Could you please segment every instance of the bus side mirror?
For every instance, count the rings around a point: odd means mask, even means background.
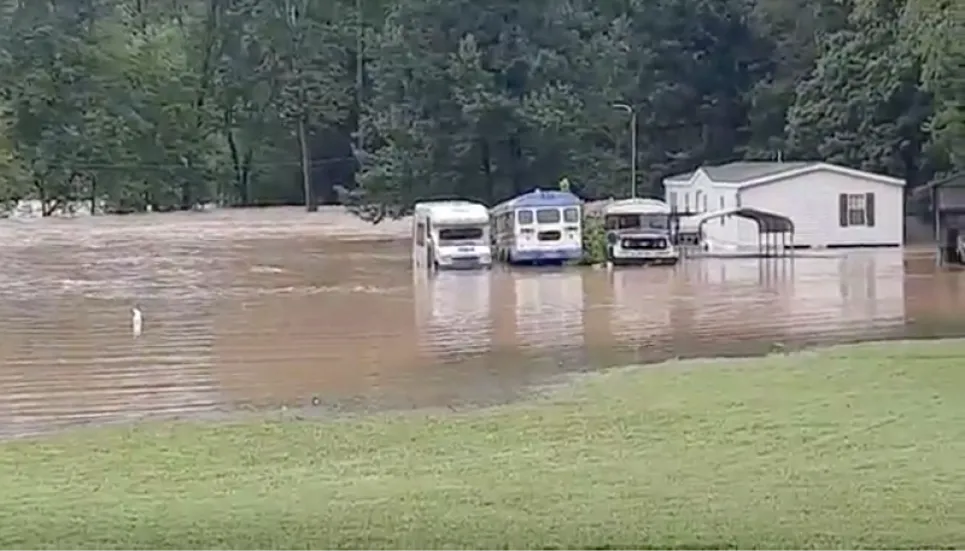
[[[618,239],[617,233],[613,232],[608,232],[606,239],[608,243],[612,245],[617,243]]]

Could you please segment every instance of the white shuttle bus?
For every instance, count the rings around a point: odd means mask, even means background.
[[[518,196],[493,208],[491,212],[495,251],[498,260],[510,264],[535,263],[550,263],[557,264],[581,260],[583,255],[582,242],[582,200],[574,194],[564,191],[538,190]]]
[[[492,262],[489,228],[489,211],[484,205],[468,201],[433,201],[416,204],[413,215],[412,232],[413,263],[416,269],[426,270],[491,268]]]
[[[656,264],[673,265],[679,261],[679,252],[672,243],[670,226],[671,210],[668,204],[660,200],[643,198],[617,200],[605,206],[603,212],[607,243],[607,259],[614,264]]]

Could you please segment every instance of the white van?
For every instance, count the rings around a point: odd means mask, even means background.
[[[489,211],[484,205],[468,201],[434,201],[416,204],[413,215],[412,236],[413,264],[418,269],[458,269],[491,268],[492,262],[489,229]]]

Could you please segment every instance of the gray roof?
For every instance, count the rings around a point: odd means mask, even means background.
[[[721,165],[700,167],[713,182],[730,183],[741,183],[746,181],[804,168],[818,163],[810,162],[767,162],[741,161]],[[689,180],[693,172],[668,177],[667,180],[674,181]]]
[[[687,172],[666,177],[665,180],[678,181],[689,181],[695,172],[696,171],[691,171]]]

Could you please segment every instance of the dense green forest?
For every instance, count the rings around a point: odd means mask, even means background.
[[[915,186],[940,173],[965,168],[965,2],[952,0],[307,0],[0,0],[0,202],[41,199],[49,211],[75,201],[97,201],[109,212],[186,209],[205,203],[242,206],[347,201],[374,219],[401,213],[416,199],[459,195],[491,202],[568,177],[577,192],[588,197],[627,195],[631,154],[629,113],[613,103],[632,105],[638,117],[638,186],[654,192],[662,176],[704,164],[741,159],[821,159],[902,177]]]

